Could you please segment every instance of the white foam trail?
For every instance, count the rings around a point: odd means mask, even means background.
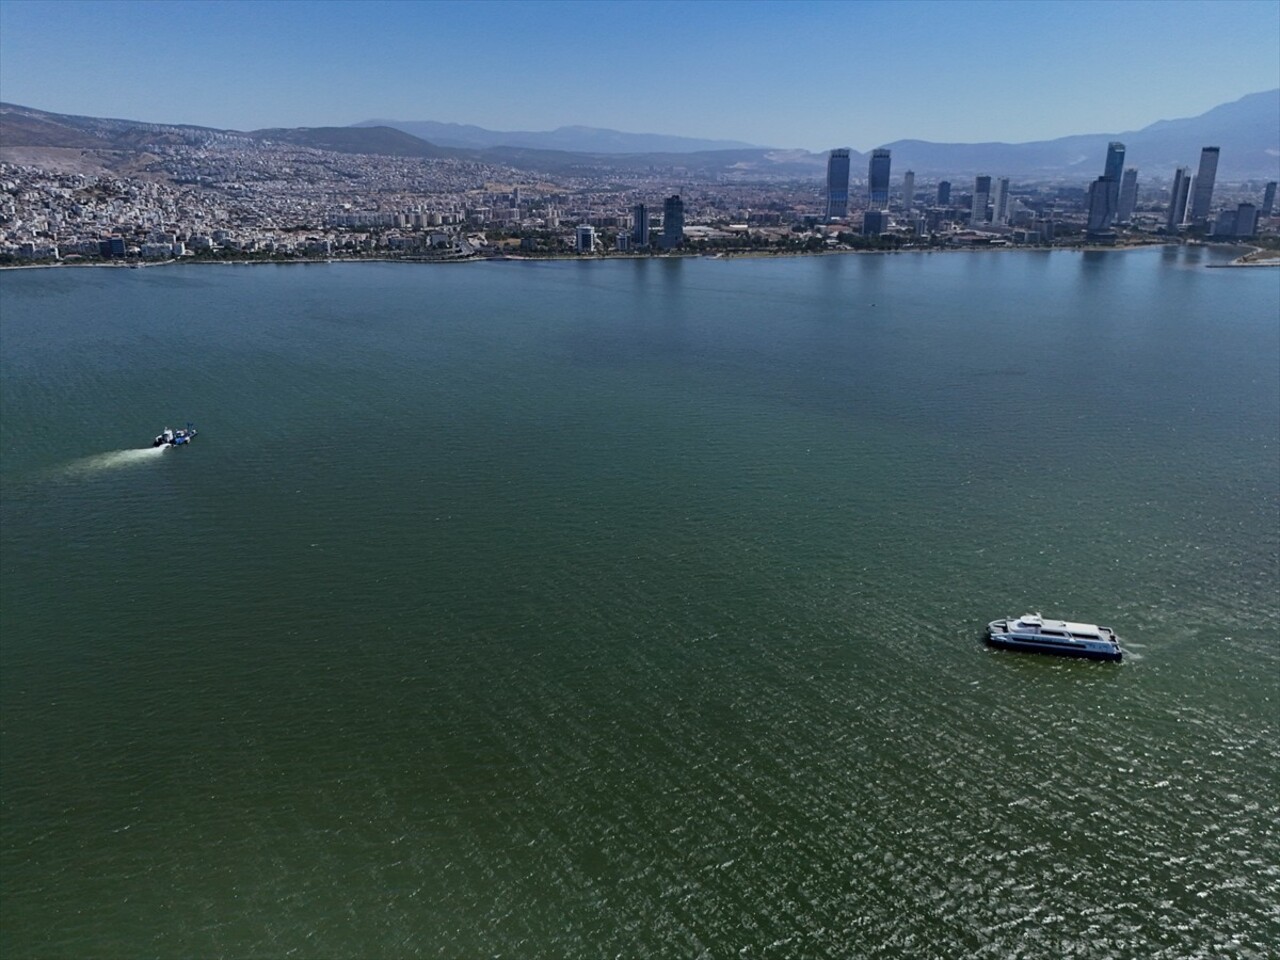
[[[75,461],[67,467],[67,474],[80,475],[139,464],[156,459],[166,451],[167,445],[121,450],[95,455]]]

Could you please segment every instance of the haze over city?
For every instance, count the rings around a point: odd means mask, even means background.
[[[861,150],[902,138],[960,142],[1021,141],[1140,128],[1158,119],[1191,116],[1249,93],[1273,88],[1280,73],[1280,5],[1270,0],[1103,3],[607,3],[159,3],[5,0],[0,3],[0,99],[62,113],[240,129],[347,125],[376,117],[465,123],[506,130],[548,129],[575,124],[819,150],[845,144]]]

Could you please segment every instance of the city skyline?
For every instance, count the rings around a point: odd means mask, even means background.
[[[1091,3],[1083,17],[1080,4],[902,3],[594,4],[588,19],[579,4],[445,5],[432,3],[278,4],[246,2],[159,4],[0,0],[0,98],[49,111],[244,130],[276,126],[343,126],[378,117],[469,123],[493,129],[550,129],[573,124],[820,151],[849,143],[861,152],[905,137],[946,142],[1025,142],[1087,132],[1126,132],[1162,119],[1188,116],[1274,85],[1280,70],[1280,4],[1268,0],[1204,3]],[[1157,69],[1131,54],[1134,44],[1157,49],[1193,36],[1200,63],[1232,62],[1232,71]],[[999,71],[960,70],[953,56],[967,35],[1003,41]],[[975,110],[937,98],[940,83],[971,101],[1000,103],[1001,110]],[[1046,61],[1037,37],[1050,38],[1071,57]],[[602,83],[581,84],[583,60],[598,65]],[[890,75],[894,83],[876,83],[876,98],[857,96],[862,84]],[[732,109],[749,86],[751,108]],[[829,78],[812,68],[822,60],[833,64]],[[909,52],[913,70],[901,71],[900,57]]]

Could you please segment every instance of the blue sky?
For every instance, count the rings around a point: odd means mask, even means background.
[[[0,0],[0,99],[57,112],[247,129],[275,126],[343,125],[375,117],[472,123],[494,129],[549,129],[569,123],[821,150],[842,144],[861,150],[898,139],[1026,141],[1087,132],[1122,132],[1162,119],[1190,116],[1245,94],[1280,86],[1280,0],[917,2],[557,2],[311,2],[307,0],[148,0]]]

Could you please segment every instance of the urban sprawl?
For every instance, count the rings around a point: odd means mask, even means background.
[[[0,264],[276,259],[390,258],[441,260],[504,257],[779,253],[957,247],[1123,245],[1187,238],[1234,242],[1276,235],[1275,181],[1216,184],[1219,148],[1205,146],[1195,169],[1179,168],[1172,177],[1144,183],[1136,169],[1124,167],[1125,145],[1112,142],[1092,183],[1033,182],[997,176],[918,179],[911,170],[892,177],[890,150],[873,150],[865,179],[854,179],[848,149],[829,152],[826,182],[782,177],[701,178],[671,167],[640,174],[584,169],[576,174],[539,174],[475,161],[352,154],[209,134],[190,143],[147,146],[129,176],[0,162]]]

